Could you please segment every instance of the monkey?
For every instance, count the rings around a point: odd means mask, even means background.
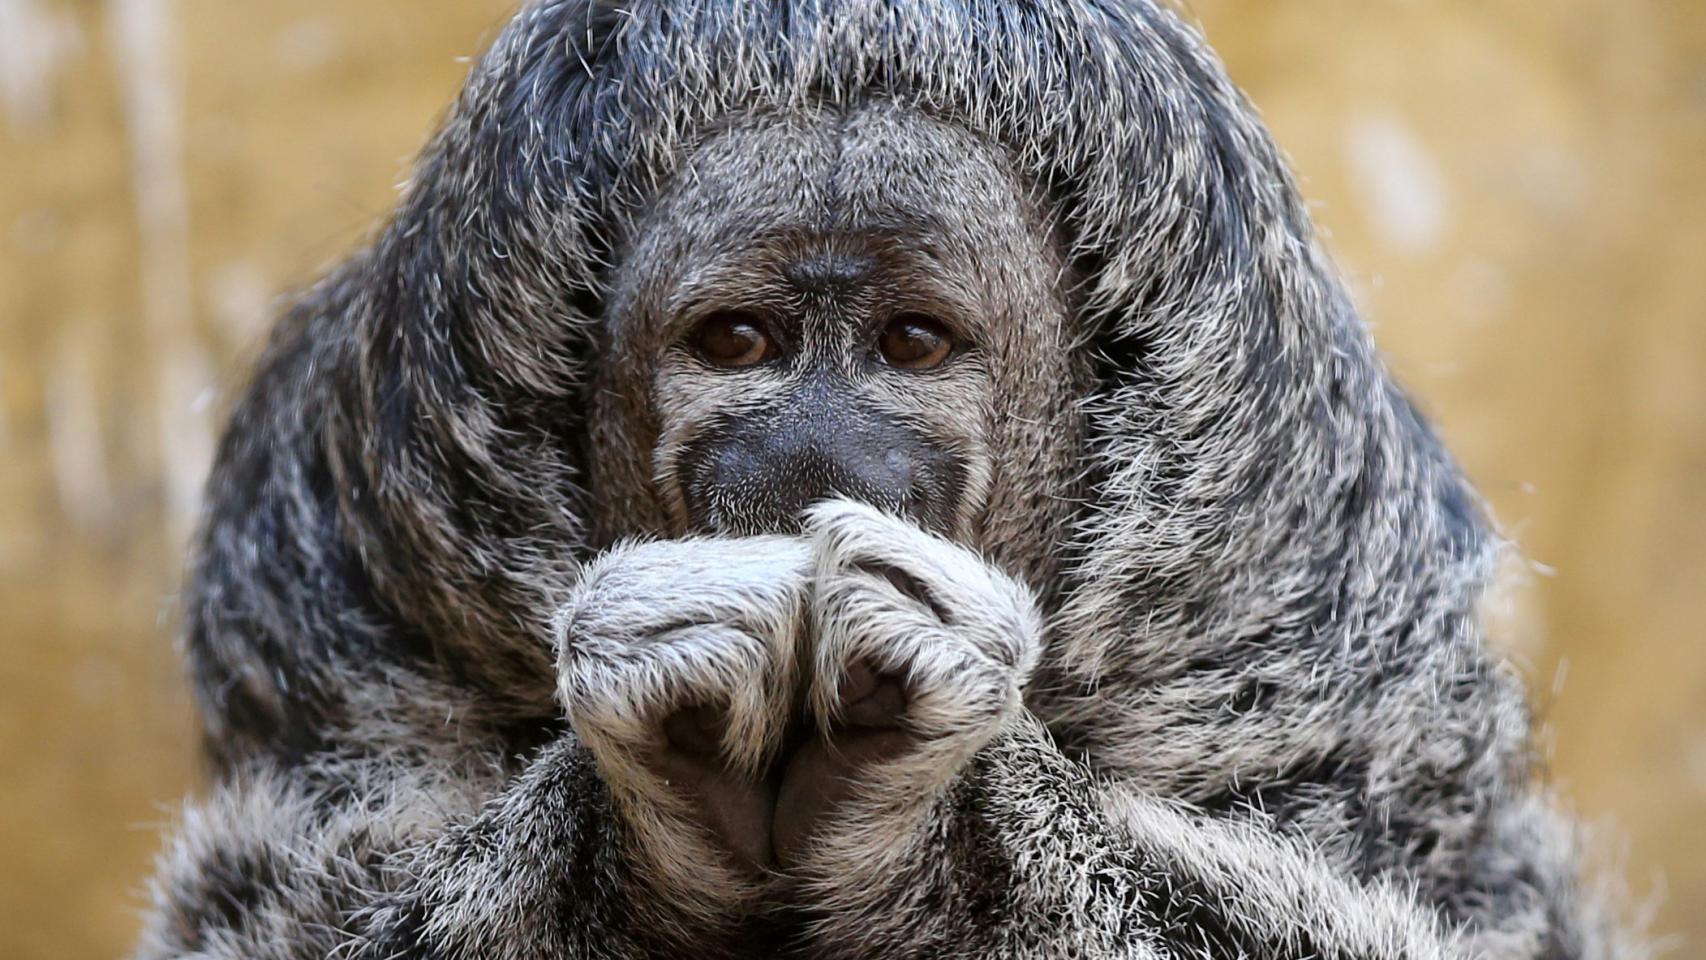
[[[223,437],[186,590],[186,648],[215,786],[187,812],[160,864],[137,957],[1332,957],[1641,957],[1642,949],[1583,874],[1574,829],[1540,782],[1520,679],[1487,645],[1481,608],[1504,546],[1459,467],[1389,373],[1316,235],[1278,148],[1195,29],[1153,1],[531,0],[479,60],[384,228],[283,314]]]

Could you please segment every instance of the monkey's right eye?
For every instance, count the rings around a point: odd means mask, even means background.
[[[774,358],[777,352],[776,345],[756,318],[739,312],[720,312],[710,316],[699,325],[694,341],[697,351],[707,362],[720,367],[743,367],[755,365]]]

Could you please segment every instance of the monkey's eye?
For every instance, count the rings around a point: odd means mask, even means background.
[[[945,326],[938,321],[922,315],[903,315],[890,321],[878,337],[878,348],[884,360],[893,366],[917,370],[932,369],[942,364],[952,352],[954,343]]]
[[[743,367],[755,365],[773,358],[777,351],[773,340],[764,332],[760,321],[749,315],[732,311],[713,314],[701,323],[695,335],[695,345],[698,352],[706,361],[720,367]]]

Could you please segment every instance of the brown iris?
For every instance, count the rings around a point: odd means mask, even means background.
[[[952,352],[954,345],[947,329],[938,321],[922,315],[904,315],[891,320],[878,337],[878,348],[885,361],[896,367],[918,370],[932,369],[942,364]]]
[[[765,331],[761,322],[751,315],[732,311],[715,313],[701,323],[696,334],[695,345],[700,355],[710,363],[723,367],[745,367],[758,364],[772,358],[776,352],[775,343]]]

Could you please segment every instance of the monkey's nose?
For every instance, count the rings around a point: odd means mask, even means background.
[[[746,533],[798,531],[802,512],[816,503],[837,496],[858,500],[884,509],[906,511],[914,498],[918,476],[917,454],[906,439],[860,425],[809,423],[785,424],[767,431],[757,431],[725,445],[714,457],[707,485],[696,492],[695,499],[714,506],[717,526]]]
[[[690,528],[742,534],[798,532],[805,509],[835,496],[848,498],[908,517],[933,528],[945,528],[959,490],[953,479],[953,456],[909,422],[868,405],[850,403],[847,385],[813,381],[770,409],[743,419],[722,421],[694,441],[682,462],[690,479],[683,485]]]
[[[903,507],[913,487],[913,461],[901,445],[876,438],[843,433],[819,437],[778,453],[775,472],[779,480],[776,492],[779,509],[796,516],[812,505],[832,497],[844,497],[891,509]]]
[[[776,430],[740,453],[727,476],[745,475],[744,497],[760,501],[751,512],[763,515],[775,529],[794,529],[804,509],[830,497],[841,496],[891,508],[899,505],[912,483],[911,466],[904,452],[889,445],[880,445],[864,431],[828,428],[803,424],[796,428]]]

